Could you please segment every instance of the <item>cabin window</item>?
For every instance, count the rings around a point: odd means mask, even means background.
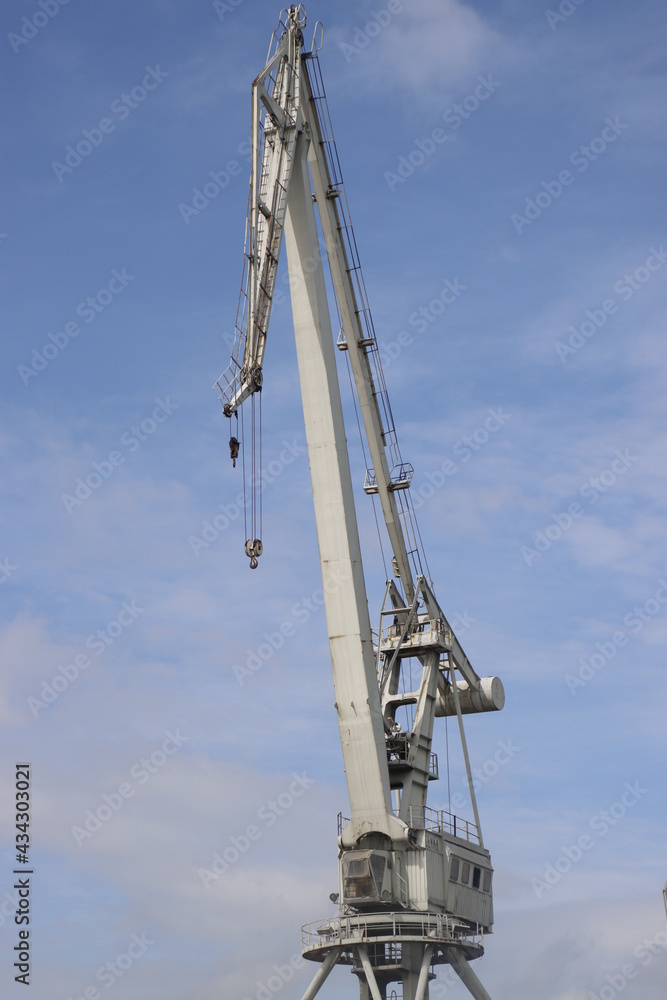
[[[371,868],[379,892],[381,891],[386,865],[386,858],[377,854],[371,854],[370,860]]]
[[[384,859],[375,857],[370,851],[363,853],[362,857],[348,857],[343,859],[343,893],[345,898],[350,900],[359,899],[379,899],[381,890],[383,869],[378,872],[379,864],[384,866]]]
[[[481,878],[481,869],[477,867],[473,867],[473,880],[472,882],[473,888],[478,889],[480,888]]]
[[[469,884],[470,874],[470,864],[467,862],[463,862],[461,880],[462,884],[467,885]]]
[[[491,872],[485,870],[483,880],[483,891],[488,893],[491,889]]]
[[[450,875],[450,881],[456,882],[458,880],[460,863],[458,858],[452,858],[451,862]]]
[[[344,864],[345,877],[354,878],[367,877],[369,873],[368,860],[365,858],[360,860],[346,860]]]

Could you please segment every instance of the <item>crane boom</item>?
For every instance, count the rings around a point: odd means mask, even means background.
[[[303,121],[300,100],[300,66],[301,44],[295,32],[285,32],[276,49],[252,84],[252,160],[246,238],[244,278],[236,319],[236,339],[229,367],[217,383],[225,400],[224,411],[228,415],[236,412],[244,400],[261,388],[263,359],[276,279],[296,143]]]
[[[322,269],[308,266],[317,253],[317,236],[307,168],[308,138],[304,132],[297,145],[285,234],[288,257],[294,326],[324,590],[331,659],[336,665],[334,680],[337,713],[353,818],[348,836],[355,844],[365,833],[382,832],[391,839],[405,839],[406,830],[401,828],[391,810],[390,787],[381,710],[367,602],[334,349]]]
[[[304,49],[305,10],[294,5],[283,12],[265,67],[252,84],[252,161],[243,277],[231,363],[217,382],[225,415],[232,419],[244,401],[262,392],[264,352],[283,237],[288,255],[290,289],[337,713],[352,816],[339,829],[339,920],[305,933],[304,956],[323,963],[305,998],[314,997],[335,965],[349,963],[359,977],[362,1000],[384,1000],[390,982],[402,982],[405,1000],[426,1000],[431,966],[448,962],[477,1000],[489,999],[467,961],[483,953],[482,934],[492,926],[491,861],[483,842],[462,717],[466,714],[499,710],[505,701],[499,678],[480,678],[464,653],[432,590],[410,495],[412,466],[401,457],[353,230],[319,64],[316,27],[310,52]],[[388,579],[375,640],[371,630],[334,345],[348,357],[371,463],[364,484],[365,492],[378,498],[392,553],[393,579]],[[427,807],[428,784],[439,776],[432,741],[435,718],[456,715],[475,823]],[[319,219],[341,326],[334,343],[317,224]],[[263,550],[259,537],[245,541],[252,567]],[[418,683],[409,684],[415,664]],[[239,442],[231,437],[233,458]],[[405,711],[405,728],[396,718]]]

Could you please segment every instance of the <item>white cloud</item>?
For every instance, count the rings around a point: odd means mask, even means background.
[[[79,650],[74,644],[58,643],[50,638],[46,621],[42,619],[35,620],[24,614],[0,629],[0,659],[2,663],[0,705],[0,720],[5,726],[17,727],[35,720],[27,703],[27,698],[39,695],[42,681],[56,674],[59,665],[70,663]]]
[[[354,19],[347,25],[326,30],[327,46],[334,44],[340,48],[347,62],[346,75],[349,82],[363,80],[366,88],[389,89],[394,100],[399,96],[410,101],[417,95],[421,104],[430,104],[429,92],[439,104],[456,96],[462,86],[476,81],[476,77],[510,56],[511,45],[471,6],[458,0],[405,0],[403,12],[396,15],[377,33],[372,12],[355,11]]]
[[[471,6],[456,0],[414,0],[406,9],[406,15],[394,32],[386,31],[379,39],[382,61],[395,75],[395,84],[405,84],[421,92],[430,87],[447,88],[485,69],[484,63],[491,57],[495,63],[506,44],[496,30]]]

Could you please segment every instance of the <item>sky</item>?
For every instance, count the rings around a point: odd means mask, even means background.
[[[264,555],[252,574],[245,555],[240,472],[229,463],[227,422],[210,387],[227,365],[241,275],[247,190],[251,81],[262,68],[280,10],[264,0],[218,2],[13,0],[2,8],[2,253],[3,341],[0,442],[4,472],[0,554],[1,744],[0,956],[3,997],[24,996],[14,977],[15,764],[31,768],[31,999],[36,1000],[299,1000],[315,970],[300,958],[300,926],[334,912],[327,896],[337,887],[336,816],[348,806],[337,727],[288,294],[274,307],[264,365]],[[307,42],[318,18],[325,25],[321,65],[402,453],[414,466],[413,494],[436,592],[478,674],[503,678],[505,710],[465,720],[484,833],[494,864],[495,927],[476,970],[494,1000],[660,1000],[667,980],[665,735],[667,610],[665,285],[667,261],[664,203],[666,78],[665,10],[651,1],[408,0],[353,3],[308,3]],[[384,577],[342,356],[341,376],[371,618],[379,614]],[[353,1000],[359,988],[348,970],[335,969],[320,996]],[[445,972],[430,997],[466,997]],[[445,720],[437,720],[434,747],[445,760]],[[449,794],[442,778],[430,801],[445,808]],[[451,793],[464,786],[452,749]],[[284,259],[277,283],[287,293]]]

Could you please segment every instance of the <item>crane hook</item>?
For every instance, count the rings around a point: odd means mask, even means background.
[[[245,544],[245,550],[246,554],[250,559],[250,569],[256,569],[258,565],[258,557],[263,553],[263,545],[260,539],[248,539]]]
[[[239,442],[237,438],[232,436],[229,441],[230,455],[233,463],[233,467],[236,468],[236,460],[239,454]]]

